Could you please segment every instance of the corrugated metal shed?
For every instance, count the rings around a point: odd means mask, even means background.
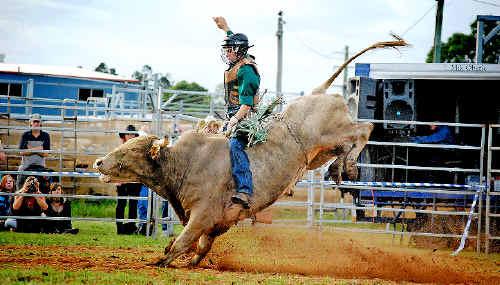
[[[88,70],[81,68],[72,67],[54,66],[39,65],[29,64],[12,64],[0,63],[0,73],[15,73],[19,74],[42,75],[65,77],[100,80],[114,81],[118,82],[139,83],[139,81],[133,78],[116,75]]]

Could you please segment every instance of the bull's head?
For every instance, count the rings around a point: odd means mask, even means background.
[[[97,159],[93,166],[101,173],[100,180],[107,183],[112,182],[140,182],[145,183],[146,181],[151,182],[152,178],[160,171],[160,167],[157,161],[160,153],[160,149],[168,144],[168,141],[163,139],[161,140],[154,136],[141,136],[129,140],[102,158]]]

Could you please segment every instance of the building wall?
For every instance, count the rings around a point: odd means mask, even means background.
[[[14,98],[10,98],[10,104],[26,104],[30,101],[23,100],[29,95],[29,79],[33,79],[33,98],[39,98],[56,99],[61,100],[66,99],[77,100],[80,88],[100,89],[104,91],[104,98],[108,94],[112,94],[113,84],[117,87],[136,87],[136,85],[110,81],[75,78],[68,78],[55,76],[0,73],[0,83],[17,83],[22,85],[22,98],[18,99]],[[0,107],[0,113],[21,114],[39,113],[43,115],[61,115],[61,108],[52,108],[49,106],[61,106],[62,102],[55,102],[48,100],[33,100],[31,105],[36,106],[46,105],[43,107],[33,107],[30,113],[29,108],[18,106],[9,108],[2,104]],[[137,100],[137,93],[131,92],[124,92],[124,98],[126,101]],[[70,106],[78,106],[84,108],[88,102],[81,101],[79,102],[67,102],[63,105]],[[68,116],[75,116],[74,111],[67,110],[65,114]],[[0,103],[7,103],[7,97],[0,98]],[[77,115],[85,115],[85,110],[79,110]]]

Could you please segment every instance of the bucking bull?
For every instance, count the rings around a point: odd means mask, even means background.
[[[94,167],[101,173],[101,182],[138,182],[147,186],[170,202],[184,227],[180,235],[165,248],[165,255],[155,260],[154,265],[167,266],[180,255],[188,252],[193,244],[197,243],[195,254],[191,261],[192,266],[197,265],[209,251],[215,238],[224,233],[232,226],[242,219],[252,217],[275,202],[283,192],[292,189],[305,170],[314,169],[337,156],[337,165],[344,170],[351,179],[357,176],[356,160],[367,142],[373,127],[371,123],[357,123],[351,118],[344,98],[339,95],[326,95],[326,90],[346,65],[363,53],[371,49],[407,45],[401,38],[396,41],[376,43],[360,52],[343,64],[328,80],[309,95],[301,97],[290,103],[284,111],[273,118],[270,124],[267,142],[255,146],[246,150],[249,157],[253,177],[254,193],[251,199],[250,209],[244,209],[238,204],[232,204],[231,197],[235,190],[235,184],[232,177],[228,142],[227,137],[220,135],[212,136],[197,132],[188,132],[182,135],[174,146],[168,147],[166,141],[153,136],[142,136],[130,140],[102,158],[96,160]]]

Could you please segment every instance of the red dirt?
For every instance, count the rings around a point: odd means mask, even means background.
[[[450,257],[450,251],[434,251],[430,249],[416,249],[392,244],[386,236],[380,236],[312,230],[266,227],[238,227],[216,240],[213,248],[197,270],[246,272],[285,273],[312,276],[327,276],[343,279],[375,279],[396,282],[409,282],[447,284],[453,283],[472,284],[500,284],[500,263],[492,258],[488,259],[469,253],[456,257]],[[159,274],[157,269],[145,264],[161,253],[150,249],[132,248],[118,248],[72,246],[68,247],[56,246],[0,246],[0,267],[4,264],[13,264],[33,266],[47,265],[66,270],[77,270],[84,269],[107,272],[119,270],[138,270],[154,275]]]
[[[406,246],[393,246],[386,236],[380,236],[346,233],[334,233],[315,230],[308,231],[297,229],[281,229],[266,227],[259,228],[238,228],[217,240],[215,245],[207,260],[211,260],[213,264],[204,263],[207,267],[223,270],[228,270],[252,272],[272,272],[330,276],[337,278],[353,279],[357,278],[368,279],[375,278],[399,282],[438,283],[443,284],[460,283],[500,284],[500,277],[499,264],[493,261],[476,257],[450,257],[450,251],[434,251],[430,249],[413,249]]]

